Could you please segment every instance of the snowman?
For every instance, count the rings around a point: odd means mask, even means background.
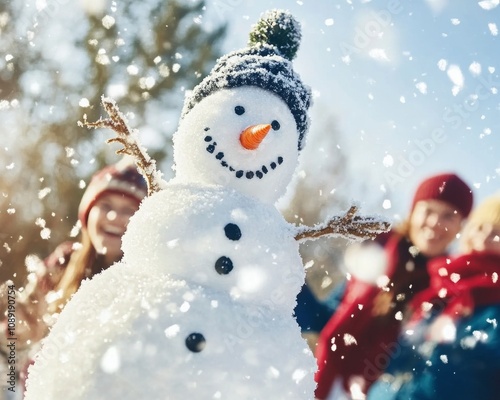
[[[285,221],[273,204],[283,195],[295,169],[308,125],[307,111],[311,101],[310,90],[302,84],[291,63],[301,40],[298,22],[287,12],[271,11],[263,16],[250,35],[250,46],[222,57],[211,72],[187,97],[174,142],[175,177],[146,199],[131,220],[123,239],[123,260],[84,283],[59,316],[29,371],[26,400],[120,399],[308,399],[313,397],[316,363],[292,315],[296,296],[304,281],[304,271],[293,226]]]

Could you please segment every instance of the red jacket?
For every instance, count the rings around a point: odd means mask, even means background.
[[[406,238],[394,232],[381,238],[388,261],[386,273],[391,282],[383,289],[352,277],[348,284],[344,297],[338,309],[321,332],[316,353],[318,364],[318,370],[316,374],[317,387],[315,395],[319,399],[326,399],[335,381],[340,378],[345,389],[348,393],[352,378],[362,378],[361,389],[366,392],[370,384],[378,378],[392,357],[396,356],[398,351],[397,340],[401,325],[401,316],[414,294],[426,288],[429,284],[429,278],[426,268],[426,259],[421,255],[409,252],[412,245]],[[391,305],[387,312],[387,304]]]

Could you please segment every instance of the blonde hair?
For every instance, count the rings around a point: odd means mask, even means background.
[[[487,198],[474,210],[469,218],[469,223],[481,224],[484,223],[490,223],[494,225],[500,225],[500,194],[496,194]]]
[[[499,193],[487,198],[474,209],[471,214],[464,228],[462,237],[461,246],[462,250],[466,252],[470,250],[469,242],[471,237],[471,233],[476,228],[483,224],[500,225],[500,193]]]
[[[80,286],[82,280],[99,272],[107,266],[104,261],[104,256],[97,253],[92,243],[89,235],[86,229],[82,229],[82,234],[81,247],[75,250],[72,254],[61,279],[55,288],[55,292],[60,292],[59,298],[49,305],[49,313],[59,313],[65,305]]]

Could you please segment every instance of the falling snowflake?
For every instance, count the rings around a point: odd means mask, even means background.
[[[79,106],[83,108],[86,108],[90,106],[90,103],[88,99],[86,98],[81,98],[79,102]]]
[[[350,55],[346,55],[341,58],[343,63],[347,65],[350,65],[351,61],[351,59]]]
[[[106,15],[102,20],[102,27],[103,25],[106,29],[110,29],[115,23],[115,19],[110,15]]]
[[[447,70],[447,75],[454,85],[453,89],[452,90],[453,95],[456,95],[463,89],[464,85],[464,78],[461,70],[459,66],[457,65],[450,65]]]
[[[386,154],[383,160],[383,166],[386,167],[390,167],[394,165],[394,159],[391,154]]]
[[[75,150],[73,148],[69,147],[65,147],[66,157],[68,158],[72,157],[75,153]]]
[[[414,86],[423,94],[427,94],[427,84],[424,82],[419,82]]]
[[[495,329],[496,329],[498,324],[497,325],[497,320],[493,318],[493,319],[488,318],[487,317],[486,322],[492,324]]]
[[[180,331],[180,327],[178,324],[174,324],[165,329],[164,333],[167,338],[172,338],[176,336]]]
[[[357,344],[357,342],[354,336],[351,335],[347,333],[345,335],[344,333],[343,339],[346,346],[353,345],[353,344]]]
[[[51,230],[48,228],[43,228],[40,233],[40,235],[42,239],[46,240],[50,239],[51,234]]]
[[[35,224],[35,225],[40,227],[43,228],[46,226],[46,221],[42,218],[40,217],[36,219]]]
[[[137,66],[133,65],[129,65],[126,69],[128,74],[132,76],[134,76],[138,74],[139,72],[139,70]]]
[[[439,69],[442,71],[446,71],[447,65],[448,64],[447,60],[443,59],[440,59],[437,64]]]
[[[40,274],[42,273],[42,272],[45,268],[45,266],[43,262],[38,256],[34,255],[27,255],[25,259],[25,264],[26,268],[29,273],[36,272]]]
[[[497,23],[490,23],[489,22],[488,27],[492,36],[497,36],[498,34],[498,28],[496,24]]]
[[[389,57],[387,55],[386,51],[383,49],[377,48],[373,48],[375,49],[371,49],[368,53],[369,56],[377,61],[386,62],[390,61]]]
[[[43,188],[45,189],[41,189],[38,194],[38,198],[41,199],[45,198],[51,191],[51,188]]]
[[[473,76],[479,76],[481,73],[482,67],[481,69],[481,64],[478,63],[478,62],[474,62],[470,64],[469,69],[469,70]]]
[[[500,4],[500,0],[483,0],[478,3],[479,6],[485,10],[491,10],[495,8]]]
[[[106,29],[110,29],[115,23],[115,19],[111,16],[107,15],[106,16],[102,18],[102,24]]]
[[[96,63],[103,65],[108,65],[110,64],[110,60],[104,49],[100,49],[98,52],[98,53],[95,58]]]

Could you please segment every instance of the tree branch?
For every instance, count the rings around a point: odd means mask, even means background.
[[[373,239],[378,235],[390,229],[390,223],[386,221],[373,217],[364,217],[356,215],[358,207],[353,205],[343,216],[334,216],[328,221],[322,224],[317,225],[313,227],[303,226],[298,227],[295,239],[300,242],[316,239],[323,236],[342,237],[346,238],[350,240],[357,241],[368,239]]]
[[[124,115],[120,112],[118,107],[113,99],[102,96],[101,101],[103,106],[109,117],[105,119],[101,117],[98,121],[92,122],[88,122],[85,114],[82,122],[78,121],[79,126],[96,129],[101,128],[108,128],[114,130],[117,136],[107,140],[106,143],[118,142],[124,146],[115,153],[119,154],[126,154],[134,157],[135,162],[141,173],[145,177],[148,187],[148,196],[162,189],[164,185],[161,172],[156,169],[156,161],[150,158],[145,149],[141,146],[137,136],[137,131],[130,128]]]

